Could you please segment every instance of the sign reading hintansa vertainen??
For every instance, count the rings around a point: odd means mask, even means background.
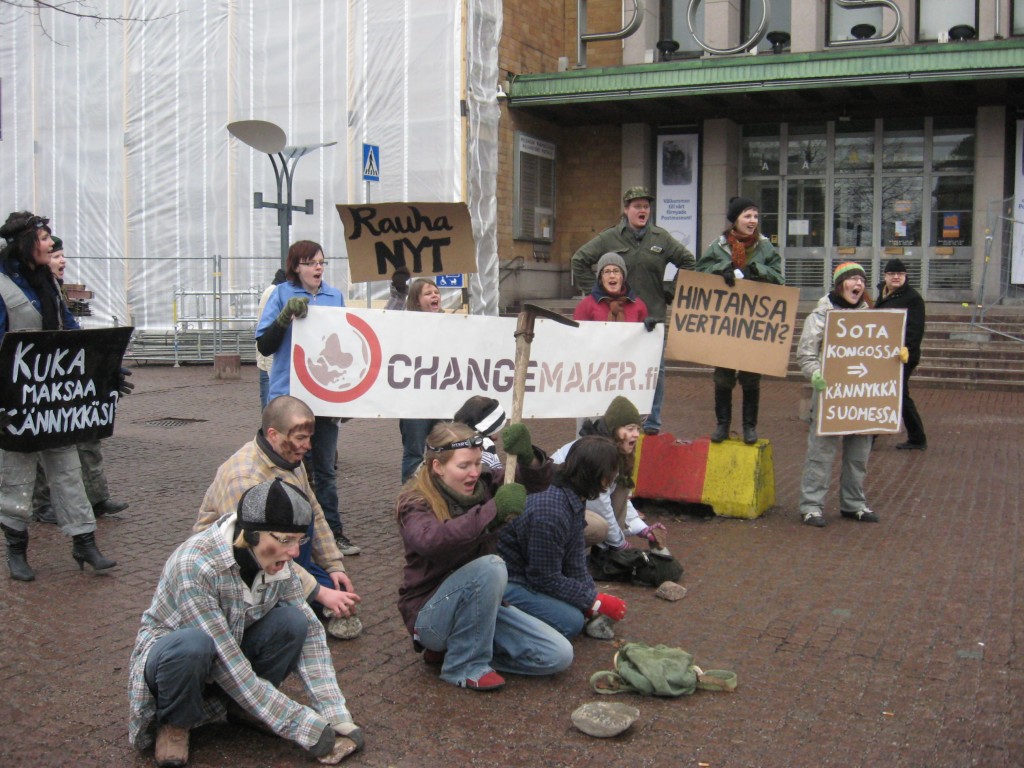
[[[677,274],[666,352],[667,358],[784,377],[787,371],[799,297],[799,289],[738,278],[733,287],[726,286],[721,276],[681,270]]]
[[[816,424],[817,434],[822,436],[873,433],[897,433],[900,427],[902,392],[902,365],[899,354],[904,342],[906,312],[902,310],[833,310],[827,313],[824,337],[822,375],[828,385],[820,394]]]
[[[18,452],[31,452],[110,436],[113,432],[115,412],[119,397],[118,386],[119,370],[133,327],[67,331],[23,331],[6,333],[0,346],[0,400],[12,423],[0,436],[0,449]]]
[[[466,203],[421,203],[409,202],[336,206],[344,226],[352,282],[360,282],[389,279],[397,268],[405,266],[413,276],[431,277],[442,274],[476,272],[476,254],[470,215]]]

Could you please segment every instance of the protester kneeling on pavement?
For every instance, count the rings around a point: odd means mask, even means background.
[[[518,457],[516,479],[523,481],[504,484],[504,469],[493,471],[481,465],[483,438],[475,429],[460,423],[442,422],[435,425],[427,438],[423,462],[397,498],[396,512],[406,560],[397,604],[417,651],[423,652],[426,663],[441,664],[441,680],[476,691],[498,690],[506,684],[499,672],[546,676],[566,669],[573,660],[572,645],[552,627],[502,601],[508,579],[504,561],[495,554],[498,530],[522,512],[528,492],[543,490],[550,482],[553,466],[544,453],[532,445],[528,429],[523,424],[511,424],[501,432],[505,451]]]
[[[570,639],[586,629],[588,635],[604,639],[614,638],[613,624],[625,617],[626,605],[620,598],[599,593],[587,565],[587,547],[584,540],[584,503],[602,494],[613,481],[619,469],[619,452],[612,440],[595,435],[582,438],[572,445],[563,464],[558,467],[550,488],[527,497],[525,511],[502,529],[499,535],[498,552],[506,562],[509,578],[505,601],[544,621]]]
[[[253,439],[242,446],[220,466],[202,501],[193,532],[201,532],[235,509],[243,493],[252,486],[271,479],[278,478],[299,488],[310,500],[313,516],[292,566],[301,580],[307,600],[317,615],[327,619],[327,634],[339,639],[352,639],[360,634],[363,625],[355,613],[360,600],[345,569],[344,557],[337,546],[334,535],[317,500],[302,458],[311,448],[316,422],[313,412],[304,402],[290,395],[282,395],[272,399],[263,411],[261,427]]]
[[[276,478],[256,485],[244,494],[235,513],[223,516],[216,524],[186,540],[168,559],[149,608],[144,613],[129,665],[130,741],[140,751],[155,743],[156,764],[163,767],[187,764],[190,730],[227,714],[230,720],[260,727],[295,742],[323,762],[334,763],[363,748],[363,734],[352,719],[340,690],[322,626],[307,604],[300,581],[290,566],[313,514],[308,498],[296,487]],[[285,677],[297,673],[310,706],[300,704],[278,690]]]

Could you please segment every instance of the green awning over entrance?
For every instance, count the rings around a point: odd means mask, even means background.
[[[787,92],[805,92],[802,100],[820,104],[859,101],[851,89],[869,89],[858,96],[877,103],[879,94],[870,95],[870,89],[910,87],[902,92],[913,101],[926,102],[938,96],[941,102],[930,104],[933,112],[942,112],[959,98],[970,103],[1013,103],[1024,93],[1024,40],[934,44],[891,47],[862,47],[820,52],[723,56],[648,64],[515,76],[511,81],[508,95],[511,108],[552,110],[550,116],[561,122],[610,122],[618,112],[628,122],[630,111],[657,102],[667,100],[680,106],[680,100],[698,108],[698,117],[715,116],[715,105],[725,105],[734,94],[754,95],[754,101],[765,103],[765,96],[781,96]],[[901,92],[888,92],[883,101],[898,99]],[[601,105],[617,105],[614,110],[600,110]],[[588,113],[587,106],[598,108]]]

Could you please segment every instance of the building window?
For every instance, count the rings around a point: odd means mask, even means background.
[[[514,239],[550,243],[554,238],[555,165],[556,157],[556,145],[516,131],[514,149],[514,198],[516,202],[514,212]]]
[[[956,121],[936,118],[932,144],[932,182],[931,245],[942,247],[971,245],[971,238],[973,197],[974,189],[973,180],[975,157],[975,133],[969,126],[957,125]]]
[[[876,37],[883,33],[883,10],[881,6],[854,9],[840,6],[833,0],[829,5],[829,43]],[[868,30],[865,26],[858,29],[859,25],[868,25],[874,29],[874,33],[865,35]],[[856,27],[858,34],[853,34]]]
[[[778,31],[792,33],[791,10],[791,0],[770,0],[770,17],[765,32]],[[763,0],[744,0],[742,8],[742,18],[743,40],[749,40],[761,24],[764,14],[764,5]],[[763,52],[772,50],[772,45],[765,36],[758,44],[757,50]]]
[[[833,228],[832,245],[838,248],[874,247],[875,243],[873,226],[874,216],[874,176],[875,154],[874,120],[848,121],[836,123],[833,183]]]
[[[947,40],[951,28],[962,25],[967,25],[973,28],[976,34],[978,29],[977,10],[977,0],[918,0],[917,22],[918,26],[917,37],[919,41]]]
[[[674,56],[678,58],[685,54],[703,54],[704,50],[696,41],[695,37],[690,33],[687,18],[687,13],[689,2],[678,0],[672,3],[672,9],[666,26],[666,18],[662,22],[663,29],[662,33],[663,39],[672,39],[679,43],[680,47]],[[705,16],[704,3],[700,3],[696,10],[694,27],[696,34],[704,38]]]
[[[1013,0],[1012,11],[1012,35],[1024,35],[1024,0]]]

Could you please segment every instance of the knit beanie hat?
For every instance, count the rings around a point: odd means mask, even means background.
[[[837,289],[843,281],[850,277],[859,276],[866,280],[866,275],[865,271],[861,265],[855,262],[850,261],[841,263],[835,268],[833,275],[833,287]]]
[[[312,508],[306,495],[294,485],[275,478],[252,487],[243,494],[237,506],[238,527],[243,530],[288,533],[300,533],[306,531],[312,519]]]
[[[749,208],[759,209],[759,206],[753,201],[747,198],[738,196],[730,199],[728,205],[726,218],[731,223],[735,223],[737,219],[743,212]]]
[[[503,425],[506,419],[506,414],[499,402],[495,399],[482,396],[473,396],[463,404],[453,417],[454,421],[462,423],[473,428],[482,435],[487,436]]]
[[[623,396],[616,396],[609,406],[604,415],[605,424],[610,434],[614,436],[616,430],[620,427],[633,424],[640,425],[642,421],[641,416],[634,404]]]
[[[597,264],[597,273],[598,277],[606,266],[616,266],[621,270],[624,280],[627,275],[627,271],[624,260],[618,253],[612,252],[608,252],[601,256]]]
[[[897,258],[892,258],[885,264],[884,273],[906,273],[907,271],[905,266],[901,259]]]
[[[56,253],[64,251],[63,240],[56,236],[51,236],[52,244],[51,253]]]

